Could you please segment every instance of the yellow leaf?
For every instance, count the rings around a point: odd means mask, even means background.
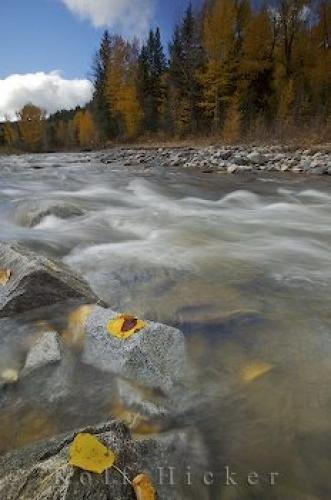
[[[139,475],[133,479],[132,484],[133,487],[136,495],[137,500],[155,500],[156,496],[156,491],[150,479],[147,475],[143,474]]]
[[[0,284],[1,286],[5,286],[8,282],[11,276],[11,272],[9,269],[1,268],[0,269]]]
[[[117,338],[124,340],[129,338],[136,333],[137,333],[147,326],[144,321],[138,319],[133,316],[127,315],[122,315],[112,320],[107,323],[107,330],[109,334]]]
[[[0,375],[3,380],[8,383],[14,383],[18,381],[18,371],[14,369],[5,369]]]
[[[70,447],[69,453],[70,457],[69,463],[84,470],[100,474],[113,465],[115,461],[115,457],[114,453],[101,443],[97,438],[90,434],[86,433],[79,433],[76,437]]]
[[[241,375],[243,380],[243,381],[248,383],[251,382],[267,373],[272,369],[272,365],[262,362],[254,362],[244,368]]]

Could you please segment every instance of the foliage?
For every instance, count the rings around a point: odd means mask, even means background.
[[[69,448],[69,464],[80,469],[94,473],[101,474],[108,469],[114,468],[133,489],[135,493],[137,500],[155,500],[156,496],[156,491],[149,477],[145,474],[140,474],[134,477],[132,481],[128,478],[124,472],[115,465],[117,456],[109,449],[97,438],[91,434],[87,433],[78,433]]]
[[[93,98],[86,108],[59,112],[46,119],[43,112],[33,104],[27,104],[18,114],[18,124],[6,121],[0,125],[0,144],[5,147],[36,151],[43,150],[96,147],[110,140],[133,140],[146,132],[174,136],[215,133],[232,143],[261,129],[270,137],[277,128],[280,132],[298,128],[308,130],[317,123],[326,131],[331,113],[331,5],[329,0],[276,0],[270,4],[264,3],[259,7],[251,0],[205,0],[201,10],[196,13],[190,5],[175,27],[169,46],[169,61],[166,60],[159,28],[150,31],[146,41],[140,48],[137,41],[130,42],[105,31],[92,65]]]
[[[114,42],[109,65],[107,72],[105,92],[108,108],[113,112],[115,120],[117,120],[120,133],[123,137],[134,138],[140,130],[140,126],[143,114],[138,97],[137,82],[138,52],[136,43],[126,42],[122,37],[117,37]]]
[[[5,286],[8,282],[10,280],[11,276],[12,273],[10,269],[4,268],[0,268],[0,286]]]
[[[136,318],[132,316],[126,315],[122,315],[108,322],[107,326],[107,330],[110,335],[119,339],[123,340],[127,339],[136,333],[137,333],[146,327],[146,323],[143,321]]]
[[[20,138],[29,149],[33,150],[37,150],[41,147],[43,138],[44,130],[44,123],[45,115],[43,111],[38,107],[31,104],[27,104],[17,114],[18,118],[18,122]]]

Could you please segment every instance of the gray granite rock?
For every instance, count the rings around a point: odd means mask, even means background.
[[[250,163],[258,165],[263,165],[267,160],[265,156],[261,153],[257,151],[254,151],[249,154],[248,154],[247,158],[249,162]]]
[[[113,311],[96,306],[88,319],[86,327],[86,337],[83,355],[82,359],[84,363],[91,365],[98,369],[116,374],[133,380],[140,384],[150,387],[160,389],[165,392],[169,392],[176,383],[180,382],[185,373],[187,361],[184,336],[179,330],[157,323],[147,322],[146,327],[126,340],[121,340],[110,335],[107,331],[107,323],[119,315]]]
[[[39,255],[17,244],[5,243],[0,243],[0,267],[11,270],[11,276],[7,284],[0,287],[0,317],[5,317],[29,311],[32,309],[50,305],[71,299],[79,299],[87,303],[97,303],[98,299],[85,281],[60,262],[55,261]]]
[[[51,331],[43,333],[40,339],[32,347],[28,353],[23,369],[20,376],[24,376],[34,371],[43,367],[60,361],[61,359],[61,352],[59,340],[58,335],[55,331]]]
[[[115,465],[132,481],[138,474],[145,473],[149,475],[157,491],[158,500],[190,498],[203,500],[208,498],[208,488],[202,486],[200,479],[201,471],[208,470],[208,462],[204,444],[195,429],[176,430],[138,441],[133,441],[127,427],[115,421],[111,421],[100,425],[77,430],[8,454],[0,458],[0,497],[9,500],[23,499],[28,500],[71,500],[82,499],[105,500],[109,499],[128,500],[136,498],[133,489],[114,467],[100,475],[87,472],[68,464],[69,447],[78,432],[89,432],[115,453],[116,459]],[[192,485],[187,484],[186,470],[190,470],[192,477]],[[174,485],[170,484],[170,472],[174,477]]]

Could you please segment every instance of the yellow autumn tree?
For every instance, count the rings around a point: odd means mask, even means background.
[[[228,107],[224,124],[223,129],[223,136],[225,140],[230,143],[234,143],[238,141],[240,137],[241,133],[241,115],[239,105],[239,100],[237,96],[234,96],[231,103]]]
[[[87,109],[86,111],[80,110],[75,115],[73,121],[73,127],[74,129],[76,142],[79,146],[86,147],[92,146],[95,143],[97,135],[96,132],[96,128],[91,114]]]
[[[18,125],[20,137],[26,147],[31,150],[37,150],[41,148],[44,131],[45,117],[45,113],[38,107],[32,104],[27,104],[17,113],[18,119]]]
[[[15,125],[8,121],[7,121],[3,124],[2,131],[3,142],[5,146],[13,146],[17,143],[18,139],[18,135],[17,128]]]
[[[235,72],[235,57],[237,40],[236,31],[238,16],[237,3],[233,0],[215,0],[206,11],[203,26],[203,46],[206,56],[207,61],[202,71],[199,76],[203,91],[203,97],[201,105],[205,112],[206,116],[212,119],[215,129],[219,128],[222,121],[222,115],[229,101],[229,97],[232,93],[233,79]]]
[[[124,41],[121,37],[117,37],[113,47],[106,80],[106,95],[109,108],[120,124],[120,129],[123,135],[129,138],[133,138],[138,134],[143,116],[142,109],[138,97],[136,82],[137,74],[137,66],[138,52],[135,43],[131,43]]]

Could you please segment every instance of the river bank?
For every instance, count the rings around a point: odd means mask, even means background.
[[[98,157],[101,162],[108,164],[121,161],[127,166],[146,165],[146,169],[153,166],[162,167],[178,167],[188,169],[197,169],[207,173],[213,172],[233,174],[252,172],[282,172],[301,173],[315,175],[331,175],[331,146],[327,145],[322,147],[306,149],[295,149],[291,147],[278,146],[262,147],[246,146],[220,147],[216,146],[200,147],[152,147],[118,148],[100,153]]]
[[[240,145],[235,146],[197,145],[173,142],[175,143],[155,145],[143,144],[115,146],[109,149],[81,151],[77,151],[71,154],[91,155],[91,159],[107,164],[122,162],[126,167],[145,166],[149,168],[157,167],[172,168],[196,169],[205,173],[215,172],[233,174],[253,172],[260,172],[301,173],[311,175],[331,175],[331,144],[327,144],[310,147],[299,147],[283,145],[256,146]],[[53,154],[70,154],[70,152],[61,152],[57,153],[39,153],[38,156]],[[22,156],[16,151],[11,151],[10,156]],[[1,156],[9,155],[7,151]]]

